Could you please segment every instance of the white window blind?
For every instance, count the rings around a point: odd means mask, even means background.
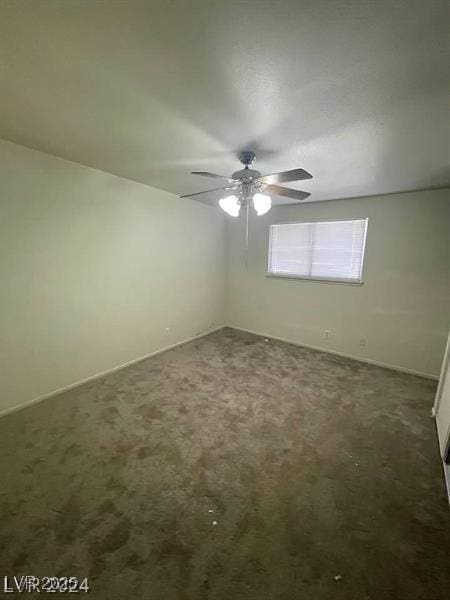
[[[357,283],[361,282],[367,224],[367,219],[360,220],[325,221],[306,223],[298,223],[276,224],[270,226],[270,236],[268,266],[268,273],[273,275],[311,279]]]

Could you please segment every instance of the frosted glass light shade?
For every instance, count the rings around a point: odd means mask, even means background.
[[[235,217],[239,217],[240,205],[237,197],[233,195],[229,196],[219,200],[219,204],[222,209],[231,216]]]
[[[268,194],[255,193],[253,197],[253,205],[259,217],[260,216],[268,212],[272,205],[271,198]]]

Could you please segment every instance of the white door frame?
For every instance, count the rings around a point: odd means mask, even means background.
[[[445,374],[447,373],[448,365],[450,358],[450,331],[448,336],[445,351],[441,369],[440,374],[438,386],[436,393],[434,404],[432,410],[432,415],[436,416],[438,412],[445,378]]]
[[[439,410],[442,393],[443,388],[448,371],[449,364],[450,360],[450,331],[449,333],[441,369],[439,381],[434,403],[432,410],[432,416],[437,417]],[[450,451],[450,424],[446,436],[446,442],[444,452],[442,457],[444,461],[449,457]]]

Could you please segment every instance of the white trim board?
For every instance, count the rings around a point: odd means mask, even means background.
[[[450,331],[449,333],[446,345],[445,351],[439,378],[439,382],[432,411],[432,415],[436,416],[438,412],[446,373],[447,373],[448,364],[450,361]],[[449,437],[450,440],[450,434]]]
[[[442,462],[442,465],[446,490],[449,504],[450,508],[450,464],[447,464],[440,451],[439,436],[436,419],[435,421],[436,435],[438,448],[439,452],[439,456]],[[445,457],[445,452],[444,455]]]
[[[18,411],[34,404],[75,388],[87,383],[103,377],[157,355],[177,347],[206,336],[227,327],[224,325],[220,326],[202,333],[164,347],[132,360],[121,364],[73,383],[37,397],[30,400],[4,410],[0,412],[0,418],[14,412]]]
[[[284,342],[298,346],[314,350],[347,358],[360,362],[382,367],[397,371],[415,375],[434,380],[438,380],[439,376],[394,365],[374,360],[345,353],[327,348],[307,344],[285,338],[263,333],[233,325],[227,325],[227,327],[259,336]]]
[[[443,466],[445,482],[446,482],[447,492],[449,504],[450,506],[450,465],[449,465],[444,462],[443,461]]]

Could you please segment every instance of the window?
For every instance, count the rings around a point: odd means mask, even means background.
[[[307,223],[297,223],[275,224],[270,226],[270,235],[268,265],[268,274],[270,275],[308,279],[354,283],[361,283],[365,242],[368,219],[360,220],[326,221]]]

